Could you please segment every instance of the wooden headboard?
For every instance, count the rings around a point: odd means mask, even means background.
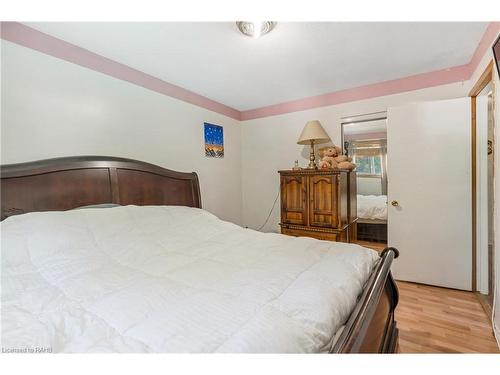
[[[17,214],[38,211],[66,210],[86,205],[109,203],[125,205],[179,205],[201,208],[201,197],[197,173],[185,173],[173,171],[145,162],[123,158],[100,156],[77,156],[49,159],[25,163],[5,165],[1,166],[1,219]]]

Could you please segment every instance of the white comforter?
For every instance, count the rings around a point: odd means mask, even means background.
[[[387,195],[381,195],[378,196],[374,195],[357,195],[357,208],[358,218],[362,219],[379,220],[387,220]]]
[[[255,232],[220,220],[204,210],[171,206],[123,207],[26,214],[9,218],[1,224],[2,236],[2,346],[4,350],[46,348],[56,352],[319,352],[328,350],[335,333],[348,317],[378,257],[376,252],[354,245]]]

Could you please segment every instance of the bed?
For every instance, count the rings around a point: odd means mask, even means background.
[[[387,195],[363,195],[357,194],[357,210],[358,218],[367,222],[374,222],[387,223]]]
[[[358,217],[357,226],[358,231],[357,236],[359,240],[387,243],[387,195],[363,195],[357,194],[357,213]]]
[[[82,156],[3,166],[1,172],[2,228],[2,347],[6,349],[47,348],[55,352],[240,352],[391,353],[396,351],[398,331],[394,313],[398,300],[398,292],[390,272],[390,265],[399,252],[392,248],[385,249],[381,255],[356,245],[256,232],[221,220],[201,208],[200,189],[197,174],[177,172],[139,161],[114,157]],[[111,203],[119,206],[74,209],[83,206]]]

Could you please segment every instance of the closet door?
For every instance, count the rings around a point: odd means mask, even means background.
[[[387,126],[388,138],[388,243],[400,250],[400,257],[394,261],[393,272],[396,279],[467,290],[471,290],[472,259],[471,210],[471,130],[470,97],[450,100],[415,103],[389,109]]]

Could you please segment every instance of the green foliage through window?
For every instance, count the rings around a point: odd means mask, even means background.
[[[357,166],[356,170],[359,174],[376,175],[381,175],[381,157],[377,155],[378,156],[355,156],[354,161]]]

